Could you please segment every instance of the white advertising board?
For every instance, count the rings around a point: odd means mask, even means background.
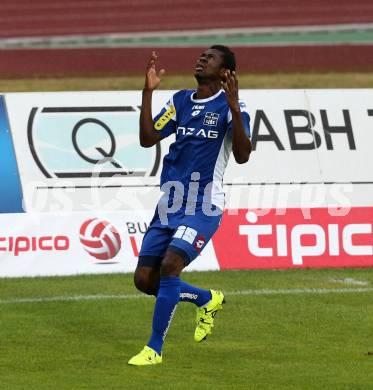
[[[174,137],[170,136],[155,147],[148,149],[141,148],[138,143],[138,122],[141,93],[136,91],[116,92],[39,93],[7,94],[6,101],[20,172],[26,211],[154,209],[159,193],[158,185],[163,159]],[[225,186],[228,193],[227,207],[326,207],[331,202],[341,206],[370,206],[373,198],[373,154],[369,151],[373,141],[373,109],[370,104],[373,100],[373,89],[343,90],[240,90],[240,97],[247,103],[251,118],[253,151],[248,164],[237,165],[231,157],[225,176]],[[158,112],[174,91],[158,91],[154,94],[153,113]]]
[[[289,208],[280,214],[274,209],[270,209],[264,214],[257,209],[226,210],[220,227],[198,257],[185,270],[264,269],[343,267],[373,267],[373,207],[353,207],[345,214],[333,209],[323,208],[312,208],[309,216],[304,214],[305,210],[298,208]],[[139,210],[135,212],[128,211],[116,212],[100,212],[0,214],[0,277],[19,277],[134,272],[141,243],[152,213]]]
[[[153,214],[142,210],[134,212],[98,213],[85,212],[65,213],[48,213],[0,214],[0,277],[39,276],[66,275],[125,272],[133,272],[137,264],[138,256],[144,233]],[[199,257],[188,266],[185,270],[215,270],[219,269],[214,249],[212,243],[208,243]]]

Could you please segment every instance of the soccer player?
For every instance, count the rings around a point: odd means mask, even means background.
[[[238,85],[235,69],[235,55],[229,48],[221,45],[214,45],[202,53],[198,59],[195,68],[195,77],[197,81],[197,89],[180,91],[174,94],[157,116],[153,120],[151,108],[153,92],[159,85],[165,70],[156,71],[157,54],[153,51],[147,67],[140,117],[140,144],[144,147],[151,147],[169,135],[175,134],[176,138],[164,159],[161,177],[161,190],[163,194],[157,206],[154,216],[144,237],[134,278],[135,285],[142,292],[156,296],[153,318],[151,337],[142,351],[130,359],[128,363],[137,366],[162,363],[162,346],[176,308],[179,301],[193,302],[197,307],[197,324],[194,336],[196,342],[202,341],[211,333],[215,316],[225,302],[223,292],[203,289],[188,284],[179,278],[181,271],[199,255],[220,224],[224,205],[223,176],[231,150],[237,163],[241,164],[247,162],[251,151],[250,134],[250,120],[245,104],[238,99]]]

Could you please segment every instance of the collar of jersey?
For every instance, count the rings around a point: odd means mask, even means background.
[[[193,96],[196,91],[195,89],[190,96],[192,102],[199,103],[204,103],[212,100],[219,96],[223,91],[223,89],[220,89],[217,93],[212,96],[208,98],[202,99],[194,99]]]

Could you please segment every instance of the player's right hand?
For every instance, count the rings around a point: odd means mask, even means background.
[[[152,91],[158,87],[161,81],[162,76],[166,73],[164,69],[162,69],[157,73],[156,67],[157,55],[155,51],[152,51],[152,53],[146,69],[146,76],[145,81],[144,90],[151,91]]]
[[[236,72],[234,71],[227,70],[225,73],[224,77],[221,82],[221,83],[226,95],[226,99],[231,111],[235,111],[239,112],[240,111],[240,107],[238,99],[238,81],[236,76]]]

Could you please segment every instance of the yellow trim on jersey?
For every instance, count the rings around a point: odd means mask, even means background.
[[[155,122],[154,128],[159,131],[163,129],[166,124],[173,118],[176,113],[176,109],[175,109],[174,105],[171,105],[167,111],[160,117],[156,123]]]

